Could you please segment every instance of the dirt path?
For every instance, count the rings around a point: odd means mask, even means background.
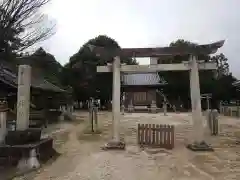
[[[84,133],[87,123],[87,114],[80,113],[85,122],[73,126],[67,137],[67,141],[61,146],[56,146],[57,150],[62,154],[58,159],[51,164],[45,165],[38,171],[17,179],[32,180],[97,180],[154,180],[158,179],[171,180],[213,180],[217,179],[224,180],[238,179],[240,177],[239,170],[240,169],[239,156],[236,152],[240,150],[239,146],[230,148],[222,145],[220,141],[225,140],[222,136],[211,139],[216,150],[214,153],[196,153],[189,151],[184,147],[185,139],[189,137],[189,133],[191,130],[191,117],[187,114],[169,114],[168,116],[143,114],[127,114],[122,118],[121,125],[121,136],[123,136],[127,144],[126,151],[102,151],[101,146],[111,138],[111,114],[107,112],[99,112],[99,126],[102,131],[102,134],[89,135]],[[145,123],[167,123],[176,125],[176,146],[173,150],[169,151],[161,149],[140,149],[136,143],[136,128],[138,122]],[[233,131],[233,129],[229,130],[224,126],[225,131]]]

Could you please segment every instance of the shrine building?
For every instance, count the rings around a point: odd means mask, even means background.
[[[168,83],[163,79],[163,78],[159,76],[157,72],[155,73],[124,73],[121,77],[121,86],[122,90],[125,94],[125,99],[124,103],[125,107],[128,107],[132,100],[132,105],[135,106],[150,106],[153,101],[157,102],[157,96],[158,98],[157,92],[156,90],[162,87]],[[157,62],[153,61],[156,59],[151,59],[149,64],[156,64],[159,62],[155,61]]]

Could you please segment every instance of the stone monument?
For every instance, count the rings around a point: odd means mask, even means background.
[[[28,128],[29,124],[29,117],[30,99],[30,93],[31,75],[31,67],[27,65],[21,65],[19,66],[18,75],[18,85],[17,104],[17,124],[16,129],[19,130],[25,130]]]
[[[53,148],[53,139],[49,138],[41,139],[41,128],[29,128],[29,122],[30,100],[30,96],[31,74],[31,67],[27,65],[19,65],[18,82],[18,86],[17,109],[17,115],[16,130],[9,131],[5,137],[5,143],[0,147],[0,151],[6,151],[8,152],[5,156],[11,160],[17,161],[15,162],[8,162],[12,165],[14,165],[10,163],[17,163],[18,171],[23,172],[39,167],[39,162],[37,156],[37,152],[38,150],[40,160],[44,160],[43,159],[47,160],[53,156],[55,152]],[[6,125],[3,116],[1,117],[2,124],[4,128]],[[5,111],[5,108],[2,108],[2,111]]]

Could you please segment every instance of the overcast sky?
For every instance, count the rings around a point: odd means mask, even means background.
[[[44,42],[43,45],[46,50],[55,55],[56,58],[62,65],[69,61],[69,57],[78,51],[83,44],[90,39],[102,34],[108,35],[119,43],[121,47],[144,47],[167,46],[170,42],[180,38],[201,44],[209,43],[224,39],[226,40],[224,47],[218,52],[223,52],[229,60],[231,70],[235,76],[240,77],[240,64],[238,59],[240,50],[240,0],[66,0],[53,0],[50,4],[45,7],[44,11],[51,18],[56,20],[57,24],[57,33],[50,39]],[[150,61],[143,60],[139,63],[145,64]]]

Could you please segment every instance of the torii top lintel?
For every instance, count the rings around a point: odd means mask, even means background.
[[[125,48],[117,49],[107,48],[91,45],[89,45],[89,49],[96,54],[100,56],[109,56],[116,57],[114,56],[127,57],[155,57],[166,56],[187,55],[201,55],[205,54],[206,55],[215,53],[220,47],[222,47],[225,41],[221,40],[211,44],[200,45],[192,47],[166,47],[146,48]]]

